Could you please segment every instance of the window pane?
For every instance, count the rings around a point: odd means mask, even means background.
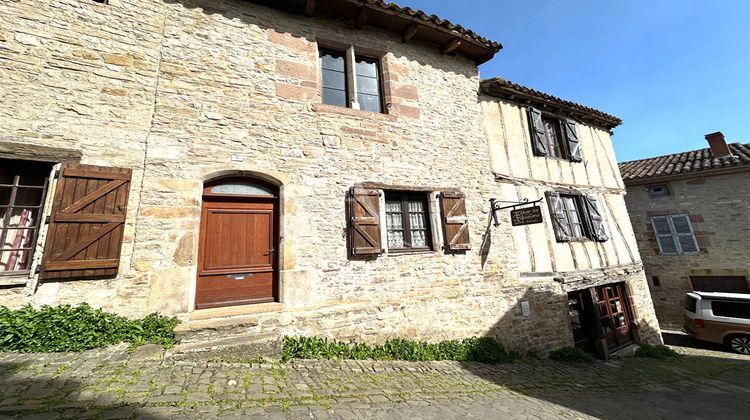
[[[37,223],[37,216],[39,209],[9,208],[2,208],[0,211],[0,227],[4,227],[5,217],[10,212],[7,222],[7,227],[19,228],[17,227],[24,228],[35,227]]]
[[[24,271],[29,269],[29,264],[31,252],[26,250],[22,251],[0,251],[0,273],[7,271]]]
[[[671,235],[658,235],[657,239],[660,249],[662,253],[668,253],[672,254],[677,252],[677,246],[674,237]]]
[[[274,192],[270,189],[262,185],[246,183],[227,183],[211,187],[211,194],[218,194],[241,195],[253,195],[274,196]]]
[[[543,118],[543,121],[545,129],[545,134],[548,145],[549,155],[553,157],[562,157],[560,145],[561,136],[559,130],[559,125],[557,120],[550,118]]]
[[[341,90],[337,90],[328,88],[322,88],[322,102],[325,104],[346,107],[347,103],[346,92]]]
[[[360,105],[360,109],[372,112],[376,112],[381,113],[381,102],[379,96],[376,96],[364,94],[358,94],[358,101]]]
[[[401,205],[401,200],[386,200],[386,223],[388,248],[404,248],[404,232]]]
[[[368,59],[360,57],[356,57],[356,75],[367,76],[378,78],[378,70],[377,61],[373,59]]]
[[[0,205],[8,205],[10,200],[12,189],[11,187],[0,187]]]
[[[323,69],[336,70],[341,72],[345,71],[344,53],[327,50],[321,50],[320,53],[321,61],[321,65]]]
[[[32,228],[28,229],[9,229],[11,228],[5,230],[5,234],[3,238],[0,238],[0,249],[6,250],[10,249],[29,248],[32,246],[32,241],[35,229]]]
[[[324,69],[322,72],[322,79],[323,87],[336,89],[341,90],[346,90],[346,82],[345,73],[341,72],[333,71]]]
[[[691,233],[690,225],[688,217],[684,216],[673,216],[672,220],[676,233]]]
[[[409,199],[408,204],[409,214],[410,230],[412,242],[411,246],[416,247],[423,248],[428,246],[427,237],[427,217],[425,200],[421,197],[414,197]]]
[[[671,234],[671,231],[667,218],[655,218],[651,220],[653,220],[653,224],[656,232],[656,234]]]
[[[697,252],[698,248],[696,247],[695,242],[693,235],[678,235],[679,240],[682,251],[687,253],[692,252]]]
[[[720,316],[746,319],[750,319],[750,303],[742,302],[713,301],[712,301],[711,303],[712,311],[715,316]]]
[[[357,89],[358,93],[370,94],[371,95],[379,95],[379,89],[378,80],[374,78],[358,76],[357,79]]]
[[[42,173],[37,174],[22,175],[19,178],[19,185],[34,186],[43,186],[48,174]]]
[[[16,191],[16,196],[13,205],[18,206],[37,206],[41,205],[43,189],[39,188],[26,188],[18,187]]]

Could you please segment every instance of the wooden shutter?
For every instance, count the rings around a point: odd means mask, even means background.
[[[445,251],[463,251],[471,249],[468,224],[468,219],[466,213],[465,195],[460,192],[441,192],[441,208],[445,246]]]
[[[381,254],[383,250],[381,243],[380,208],[380,191],[374,189],[352,188],[349,200],[350,204],[350,227],[349,225],[351,254],[358,256],[369,255],[369,256]]]
[[[589,196],[583,196],[583,200],[588,218],[591,238],[599,242],[606,242],[609,238],[606,232],[606,229],[602,215],[598,208],[597,198]]]
[[[40,279],[61,279],[91,277],[111,277],[116,275],[118,271],[131,176],[131,170],[127,169],[74,164],[63,164],[60,172],[52,207],[52,213],[41,268]]]
[[[553,230],[557,241],[560,242],[567,242],[571,240],[571,230],[564,205],[564,204],[558,193],[554,192],[546,192],[547,201],[551,216]]]
[[[565,132],[567,141],[569,156],[569,160],[575,162],[581,162],[582,158],[576,124],[574,121],[568,119],[564,121]]]
[[[528,111],[528,118],[529,122],[533,153],[537,156],[548,156],[548,149],[545,131],[544,123],[542,119],[542,113],[537,109],[530,107]]]

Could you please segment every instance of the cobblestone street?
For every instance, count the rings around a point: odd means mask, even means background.
[[[450,362],[296,361],[286,364],[252,361],[219,362],[159,360],[160,353],[120,347],[77,354],[52,354],[42,355],[0,354],[0,416],[52,419],[61,418],[142,418],[146,419],[240,417],[293,418],[530,418],[745,418],[750,406],[750,359],[714,350],[674,347],[685,356],[672,360],[627,358],[587,365],[569,364],[533,359],[502,365],[489,365]]]

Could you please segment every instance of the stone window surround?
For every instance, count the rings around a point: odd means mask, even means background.
[[[359,109],[325,104],[321,102],[312,104],[312,111],[322,113],[328,113],[385,121],[396,122],[400,117],[419,118],[419,111],[401,103],[400,95],[395,93],[396,89],[394,82],[399,79],[397,78],[399,64],[391,63],[395,59],[382,47],[364,46],[358,43],[353,44],[325,37],[317,37],[316,42],[316,50],[325,49],[331,49],[350,52],[349,50],[363,56],[379,60],[380,80],[383,109],[382,114]],[[318,75],[318,91],[322,85],[322,73],[320,69],[320,60],[318,56],[316,64]],[[402,115],[405,107],[412,112],[416,111],[416,115]],[[350,80],[348,85],[353,86]],[[414,98],[406,97],[412,101]]]

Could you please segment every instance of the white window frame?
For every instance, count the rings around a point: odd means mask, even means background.
[[[676,215],[659,216],[655,216],[650,219],[654,233],[656,237],[660,255],[696,255],[700,254],[700,248],[698,245],[689,215],[685,214],[674,214]],[[662,248],[661,244],[658,240],[659,236],[671,236],[675,244],[677,252],[665,252]],[[674,219],[680,217],[684,217],[690,230],[690,233],[677,233],[674,224]],[[679,237],[691,237],[695,246],[696,251],[683,252]],[[670,229],[670,235],[658,233],[655,222],[662,219],[666,220]]]
[[[442,220],[440,214],[440,192],[425,192],[428,196],[428,217],[431,224],[431,232],[432,246],[429,251],[415,251],[414,253],[434,252],[442,250],[443,246]],[[387,235],[386,207],[385,202],[385,190],[380,189],[379,193],[380,221],[380,237],[383,250],[383,255],[389,255]],[[412,254],[408,252],[398,254]]]

